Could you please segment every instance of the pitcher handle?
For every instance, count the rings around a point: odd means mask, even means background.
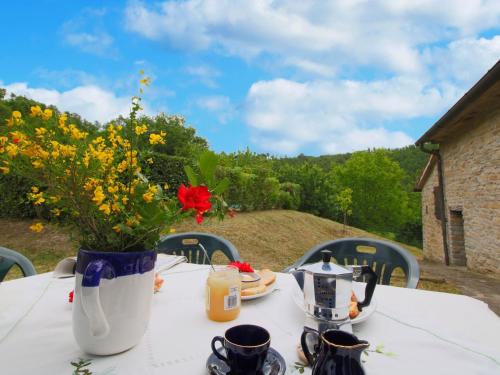
[[[304,327],[304,330],[301,336],[301,344],[302,350],[310,366],[314,364],[316,353],[311,353],[307,344],[307,335],[312,334],[316,336],[318,341],[319,339],[319,332],[315,330],[308,327]],[[316,351],[316,347],[315,345],[315,349]]]
[[[378,278],[377,274],[373,271],[371,267],[367,265],[360,266],[361,269],[361,276],[367,275],[367,284],[365,290],[365,294],[363,302],[358,302],[357,306],[360,312],[362,308],[367,306],[370,304],[377,282],[377,278]]]
[[[81,293],[81,304],[84,312],[88,319],[92,337],[103,338],[109,334],[110,328],[101,304],[99,289],[103,271],[108,267],[111,267],[107,261],[100,259],[91,261],[86,268],[83,275]]]

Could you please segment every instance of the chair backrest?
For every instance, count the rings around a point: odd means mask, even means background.
[[[219,250],[231,261],[238,261],[241,259],[237,250],[233,244],[224,238],[209,233],[191,232],[175,234],[162,237],[156,248],[158,252],[162,253],[178,255],[185,255],[189,263],[204,264],[209,264],[202,250],[198,245],[200,242],[206,250],[211,261],[211,259],[214,253]]]
[[[35,270],[32,263],[26,257],[19,253],[15,251],[2,247],[0,247],[0,283],[4,279],[6,275],[13,266],[17,264],[20,268],[24,276],[31,276],[36,274]]]
[[[318,245],[310,250],[293,265],[285,270],[286,271],[300,267],[304,264],[318,262],[322,260],[321,253],[322,250],[330,250],[337,263],[342,265],[369,264],[378,276],[378,284],[389,285],[393,271],[397,268],[401,268],[406,276],[406,288],[416,288],[419,280],[419,276],[420,272],[418,263],[412,254],[397,244],[386,241],[367,238],[343,238],[336,240],[328,241]]]

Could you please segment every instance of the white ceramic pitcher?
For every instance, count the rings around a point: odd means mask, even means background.
[[[90,251],[81,249],[78,253],[73,308],[73,331],[76,340],[81,349],[90,354],[105,355],[120,353],[133,347],[140,341],[146,330],[149,321],[154,284],[154,267],[156,259],[156,251],[151,251],[123,253]]]

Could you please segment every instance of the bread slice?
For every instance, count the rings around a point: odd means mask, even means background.
[[[266,290],[266,285],[260,280],[258,286],[241,290],[241,296],[248,296],[260,294],[265,292]]]
[[[241,283],[241,289],[243,290],[251,288],[258,287],[260,283],[261,278],[259,274],[253,273],[240,273]]]
[[[263,282],[265,286],[268,286],[275,282],[276,278],[276,274],[272,271],[268,269],[263,269],[259,271],[256,272],[261,276],[261,282]]]

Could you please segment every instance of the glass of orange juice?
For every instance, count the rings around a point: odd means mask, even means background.
[[[207,315],[209,319],[221,322],[229,321],[237,318],[240,312],[241,302],[241,282],[238,269],[230,266],[224,266],[211,269],[207,280],[205,298]]]

